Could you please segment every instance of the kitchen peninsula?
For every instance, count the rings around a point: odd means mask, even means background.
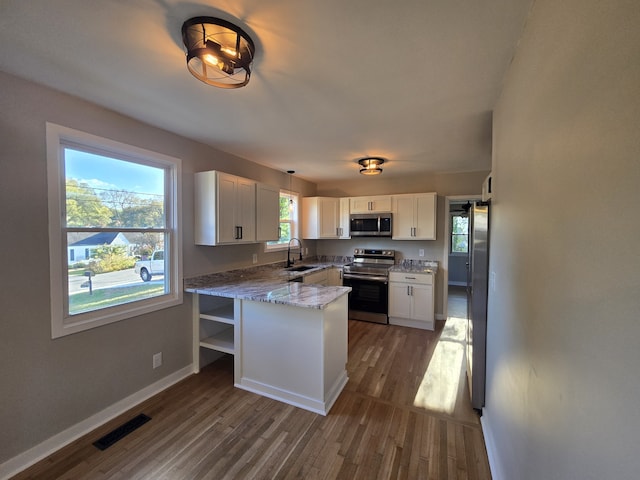
[[[349,287],[320,285],[303,283],[304,277],[317,278],[317,273],[333,268],[332,264],[315,264],[302,272],[293,272],[278,266],[264,266],[206,275],[185,280],[185,291],[193,294],[193,363],[195,372],[220,356],[220,352],[234,355],[234,383],[236,387],[282,401],[320,414],[326,415],[346,384],[348,297]]]

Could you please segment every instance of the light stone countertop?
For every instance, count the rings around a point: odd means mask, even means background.
[[[299,283],[291,280],[335,266],[340,266],[335,263],[307,262],[295,266],[307,264],[315,267],[303,272],[294,272],[288,271],[280,264],[255,267],[211,274],[190,278],[184,280],[184,291],[191,293],[288,305],[306,308],[324,309],[329,304],[351,291],[351,287],[325,286]]]
[[[438,261],[426,261],[404,261],[391,267],[389,271],[391,272],[414,273],[423,273],[436,275],[438,268]]]

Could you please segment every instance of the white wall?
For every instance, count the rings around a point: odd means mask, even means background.
[[[489,299],[487,404],[483,421],[497,480],[637,479],[640,468],[638,441],[640,434],[640,384],[637,373],[640,362],[640,216],[638,212],[640,185],[640,1],[536,0],[494,114],[492,246],[490,269],[495,274],[496,286]]]

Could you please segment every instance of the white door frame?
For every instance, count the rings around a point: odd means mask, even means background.
[[[448,319],[448,282],[449,272],[448,265],[451,231],[450,204],[453,200],[454,202],[465,201],[480,201],[482,197],[479,195],[461,195],[445,196],[445,229],[444,248],[442,264],[443,276],[443,312],[444,320]]]

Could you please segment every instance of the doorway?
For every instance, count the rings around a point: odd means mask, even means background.
[[[481,200],[481,195],[466,195],[462,196],[445,196],[445,237],[443,257],[444,287],[444,314],[446,320],[451,317],[463,319],[467,319],[467,282],[469,235],[469,226],[466,205]]]

